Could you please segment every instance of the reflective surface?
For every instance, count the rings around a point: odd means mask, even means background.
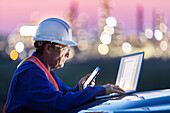
[[[166,113],[170,112],[170,89],[166,89],[164,90],[157,90],[151,91],[139,92],[132,94],[123,96],[115,97],[104,99],[93,101],[88,103],[73,110],[74,111],[79,111],[79,113],[94,112],[114,113],[113,112],[119,113],[119,112],[123,113],[140,112],[168,112]]]

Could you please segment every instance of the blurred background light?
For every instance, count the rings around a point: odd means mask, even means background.
[[[70,59],[71,59],[75,56],[75,52],[73,48],[70,48],[69,60]]]
[[[80,29],[77,30],[76,33],[78,36],[84,36],[86,33],[85,29],[80,28]]]
[[[152,22],[146,23],[144,18],[142,16],[146,13],[141,10],[140,11],[140,7],[136,7],[136,11],[135,21],[136,26],[132,26],[136,28],[131,32],[130,28],[132,23],[127,22],[128,26],[126,29],[124,23],[116,14],[112,17],[112,9],[115,6],[109,6],[110,2],[104,0],[103,5],[99,7],[99,13],[97,17],[92,22],[90,19],[90,15],[87,13],[79,11],[79,8],[76,6],[80,3],[74,4],[70,4],[70,8],[67,9],[66,13],[67,13],[66,17],[62,17],[69,23],[72,28],[73,33],[73,39],[79,44],[75,49],[76,54],[75,59],[78,53],[79,56],[77,58],[84,59],[83,55],[89,54],[93,57],[88,57],[91,59],[99,53],[98,49],[96,49],[100,43],[105,45],[107,49],[102,49],[110,51],[107,57],[114,58],[120,56],[125,54],[123,53],[128,53],[135,52],[142,48],[146,47],[148,51],[149,47],[153,49],[148,58],[153,58],[155,53],[161,52],[165,51],[166,55],[160,54],[162,58],[170,58],[170,52],[166,49],[170,49],[169,42],[170,33],[168,27],[169,24],[166,19],[166,15],[162,11],[158,9],[154,9],[153,14]],[[30,56],[35,49],[33,49],[34,43],[32,36],[35,36],[36,31],[38,23],[49,16],[45,15],[41,18],[40,12],[31,12],[31,18],[24,23],[21,20],[20,23],[16,25],[12,33],[7,36],[6,43],[0,43],[0,51],[5,53],[6,52],[9,57],[11,51],[14,49],[18,52],[20,60],[21,59],[20,55],[26,52],[26,56]],[[113,50],[115,55],[111,54]],[[153,38],[154,37],[157,39],[149,40]],[[132,49],[131,43],[134,47]],[[162,40],[167,42],[161,42]],[[156,52],[156,47],[158,49]],[[144,8],[142,5],[141,8]]]
[[[10,57],[12,60],[16,60],[18,57],[18,53],[15,49],[10,52]]]
[[[83,51],[88,49],[89,46],[88,41],[84,40],[80,40],[78,43],[78,46],[79,50]]]
[[[16,34],[10,34],[7,39],[8,44],[10,47],[14,47],[18,39],[18,35]]]
[[[166,49],[167,51],[168,45],[166,41],[165,41],[161,41],[160,46],[161,50],[165,51]]]
[[[117,24],[117,20],[113,17],[108,17],[106,20],[106,24],[112,27],[116,26]]]
[[[153,31],[151,29],[147,28],[146,30],[145,28],[145,36],[149,39],[151,39],[153,36]]]
[[[124,42],[122,46],[122,48],[123,52],[128,53],[130,52],[132,48],[130,43],[126,42]]]
[[[39,26],[21,26],[20,31],[21,36],[35,36],[36,31],[38,27]]]
[[[108,25],[107,24],[104,28],[104,32],[105,32],[111,35],[114,33],[114,28]]]
[[[102,33],[100,37],[100,41],[104,44],[110,44],[111,40],[111,36],[109,34],[103,33]]]
[[[160,27],[159,25],[160,30],[164,33],[166,33],[167,29],[167,27],[164,23],[160,23]]]
[[[162,41],[163,36],[162,32],[159,30],[155,30],[155,33],[154,33],[156,40],[160,41],[161,39]]]
[[[0,41],[0,51],[3,51],[5,47],[5,45],[3,41]]]
[[[5,49],[6,54],[10,56],[10,54],[13,49],[13,48],[9,46],[8,45]]]
[[[109,47],[105,44],[100,44],[98,47],[98,52],[102,55],[106,55],[109,51]]]
[[[16,51],[19,53],[20,53],[24,50],[24,46],[23,42],[18,42],[15,47]]]
[[[24,49],[20,54],[19,52],[19,58],[22,60],[27,57],[27,53]]]

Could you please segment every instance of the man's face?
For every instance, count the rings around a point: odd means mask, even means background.
[[[50,58],[49,59],[50,63],[49,61],[51,68],[52,69],[57,68],[55,69],[61,68],[65,65],[64,64],[68,58],[70,53],[69,52],[69,46],[60,45],[58,46],[59,45],[55,46],[55,45],[51,47],[50,52]]]

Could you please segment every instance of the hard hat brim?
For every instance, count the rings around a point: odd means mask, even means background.
[[[77,46],[77,43],[73,41],[66,41],[62,42],[54,42],[57,43],[65,45],[73,46]]]
[[[48,42],[55,43],[57,43],[65,45],[73,46],[77,46],[77,43],[73,41],[66,41],[52,40],[48,40]],[[47,41],[47,39],[46,38],[38,37],[39,38],[35,37],[34,36],[34,40],[37,41]]]

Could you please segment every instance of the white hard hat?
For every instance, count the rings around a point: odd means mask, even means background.
[[[38,27],[36,32],[36,36],[34,38],[35,41],[47,41],[61,44],[73,46],[77,45],[77,43],[72,40],[72,32],[71,28],[67,23],[60,19],[56,18],[49,18],[45,20],[40,23]]]

